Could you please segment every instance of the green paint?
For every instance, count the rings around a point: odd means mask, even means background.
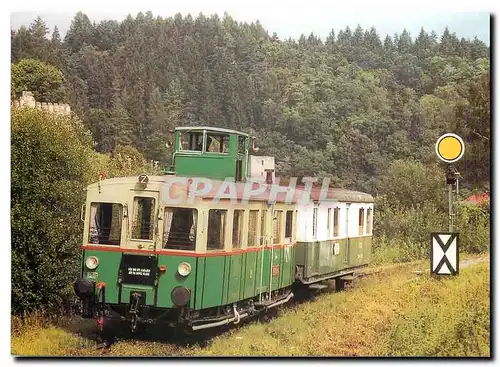
[[[180,136],[186,131],[176,131],[175,136],[174,167],[177,176],[195,176],[223,180],[230,177],[235,179],[236,175],[238,161],[241,162],[241,177],[243,181],[247,174],[248,153],[250,142],[250,138],[241,133],[236,132],[236,131],[229,133],[228,151],[225,153],[219,153],[204,151],[188,151],[180,149]],[[244,149],[238,150],[238,141],[239,137],[244,137]],[[198,129],[192,129],[193,132],[205,131]],[[215,135],[228,133],[220,132],[222,133],[214,133]],[[211,134],[208,130],[206,134]]]
[[[282,262],[281,264],[282,256],[281,257],[283,249],[271,249],[273,250],[268,250],[270,259],[272,255],[272,266],[278,268],[278,274],[276,277],[273,273],[271,277],[272,279],[272,290],[275,290],[281,288],[280,276],[282,272]],[[273,272],[273,268],[271,268],[271,272]]]
[[[204,278],[201,308],[207,308],[222,305],[224,277],[224,269],[226,256],[218,256],[216,257],[207,257],[205,260]]]
[[[202,303],[204,287],[205,268],[206,262],[206,258],[200,257],[199,259],[198,257],[198,262],[196,276],[195,302],[194,309],[198,310],[202,308]]]
[[[243,261],[243,254],[236,254],[238,255],[227,256],[226,262],[231,262],[229,273],[226,273],[226,276],[229,281],[227,304],[228,303],[236,302],[241,299],[242,289],[242,279]]]
[[[260,272],[257,271],[257,260],[259,252],[247,252],[244,257],[245,259],[245,264],[243,272],[243,281],[244,283],[243,298],[248,298],[252,297],[257,294],[255,288],[257,276],[260,276]]]
[[[159,275],[156,306],[154,302],[156,287],[127,284],[122,285],[121,302],[129,303],[131,291],[146,291],[146,304],[164,308],[175,308],[171,298],[171,292],[176,286],[183,285],[192,291],[189,306],[197,310],[224,305],[229,305],[240,300],[254,297],[269,290],[269,281],[272,280],[272,290],[288,287],[295,281],[295,264],[304,265],[305,269],[304,276],[306,278],[339,271],[368,263],[371,256],[371,237],[351,238],[349,244],[349,263],[345,262],[347,239],[331,241],[319,241],[311,243],[302,243],[282,249],[273,249],[265,248],[258,251],[212,257],[197,257],[166,255],[158,255],[158,266],[165,265],[167,270]],[[100,264],[97,269],[92,272],[97,273],[96,280],[106,282],[106,303],[118,304],[118,273],[122,253],[92,250],[85,251],[84,258],[92,255],[98,257]],[[191,264],[191,272],[186,278],[177,273],[178,266],[182,261]],[[279,266],[279,275],[272,275],[273,266]],[[335,254],[334,243],[339,243],[339,253]],[[91,272],[84,270],[84,275],[88,278]]]
[[[89,270],[84,266],[84,270],[83,277],[96,282],[104,282],[106,285],[106,302],[109,303],[115,304],[119,303],[118,298],[118,276],[121,258],[121,253],[117,252],[94,250],[85,250],[83,255],[83,264],[85,264],[85,259],[90,256],[96,256],[99,261],[99,266],[94,270]],[[97,272],[97,277],[95,278],[87,276],[89,272],[93,273]]]
[[[157,300],[157,307],[173,308],[175,306],[172,301],[171,297],[171,293],[174,288],[178,286],[183,286],[191,290],[191,298],[189,304],[190,307],[194,307],[196,294],[195,285],[195,280],[197,276],[197,267],[198,259],[195,257],[168,255],[158,255],[158,265],[166,265],[166,271],[159,276]],[[180,275],[177,270],[178,266],[181,262],[188,262],[191,266],[191,273],[185,277]]]
[[[371,235],[366,237],[357,237],[345,239],[309,242],[299,242],[295,252],[297,256],[295,260],[296,264],[304,266],[304,279],[315,277],[347,269],[351,267],[367,264],[371,259],[371,243],[372,245]],[[339,253],[335,255],[335,243],[339,243]],[[349,261],[345,262],[347,250],[347,256]]]

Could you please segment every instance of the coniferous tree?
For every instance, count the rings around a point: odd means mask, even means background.
[[[168,130],[181,125],[208,125],[245,130],[251,127],[262,141],[260,153],[285,157],[277,165],[284,175],[319,172],[335,176],[344,187],[376,189],[379,175],[383,175],[391,160],[428,157],[422,145],[428,145],[444,129],[450,129],[459,119],[454,112],[468,97],[470,84],[489,70],[489,48],[479,40],[460,40],[448,30],[443,36],[421,29],[414,42],[406,29],[382,41],[374,27],[364,30],[359,24],[353,32],[349,27],[329,34],[324,41],[315,34],[303,35],[298,39],[281,40],[264,29],[260,23],[240,24],[227,13],[222,17],[200,15],[196,17],[177,15],[169,18],[155,17],[150,12],[128,17],[122,21],[107,21],[92,23],[83,12],[76,15],[64,40],[60,42],[56,29],[50,41],[42,20],[34,21],[30,30],[23,28],[11,33],[13,61],[23,58],[46,58],[62,70],[70,104],[94,135],[99,151],[111,152],[117,144],[131,144],[146,154],[148,158],[165,162],[165,140],[169,138]],[[45,50],[37,49],[32,41],[44,32]],[[360,147],[365,146],[368,160],[360,156],[361,150],[349,144],[350,139]],[[287,145],[290,149],[272,143],[266,134]],[[348,166],[339,162],[344,156],[352,158]],[[343,136],[345,142],[331,146]],[[480,170],[483,181],[488,178]]]

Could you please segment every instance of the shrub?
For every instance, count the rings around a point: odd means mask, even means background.
[[[51,308],[63,306],[70,297],[71,289],[68,280],[74,278],[79,268],[79,247],[82,228],[79,216],[80,206],[84,200],[86,182],[89,170],[89,157],[92,153],[92,139],[79,120],[75,117],[61,116],[30,108],[14,108],[11,113],[12,134],[11,139],[11,218],[12,240],[12,310],[16,313],[33,310],[43,305]]]
[[[429,238],[431,232],[448,231],[448,211],[446,189],[443,172],[435,165],[428,167],[419,162],[402,160],[394,162],[389,168],[387,176],[383,179],[381,189],[384,195],[377,197],[375,201],[374,236],[374,262],[398,262],[414,260],[429,256]],[[478,206],[458,203],[455,207],[455,230],[460,232],[461,251],[476,253],[487,251],[489,247],[489,204]]]
[[[80,218],[81,205],[85,202],[85,189],[88,184],[97,180],[99,172],[104,172],[106,177],[123,176],[143,173],[150,174],[159,172],[133,147],[117,147],[111,156],[97,153],[93,150],[92,137],[77,117],[56,115],[45,111],[29,108],[14,108],[11,113],[12,127],[11,148],[12,176],[11,193],[12,265],[12,312],[18,314],[42,308],[63,310],[70,307],[74,298],[71,284],[78,275],[80,267],[80,249],[83,227]]]
[[[456,229],[460,234],[460,250],[469,253],[481,253],[489,250],[490,246],[490,207],[489,203],[481,205],[471,205],[465,204],[457,205],[456,214],[456,219],[455,223]]]

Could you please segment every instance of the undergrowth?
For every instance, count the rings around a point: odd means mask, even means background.
[[[152,340],[136,339],[122,340],[113,345],[109,351],[100,350],[92,336],[92,327],[78,319],[59,320],[48,325],[45,316],[40,315],[22,320],[13,317],[12,328],[12,353],[18,355],[55,355],[94,356],[104,354],[115,356],[356,356],[489,356],[490,318],[489,263],[481,263],[460,270],[460,276],[436,279],[429,276],[427,270],[428,261],[384,266],[384,270],[358,281],[353,288],[340,292],[319,295],[315,300],[302,303],[295,307],[282,309],[278,317],[267,323],[253,321],[210,339],[207,346],[198,344],[184,346]],[[414,270],[423,270],[422,275],[415,275]]]

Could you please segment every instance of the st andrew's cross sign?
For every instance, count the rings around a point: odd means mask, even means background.
[[[458,256],[459,242],[459,233],[447,233],[431,233],[431,247],[430,251],[431,265],[431,274],[440,275],[458,275],[459,271],[459,260]]]

